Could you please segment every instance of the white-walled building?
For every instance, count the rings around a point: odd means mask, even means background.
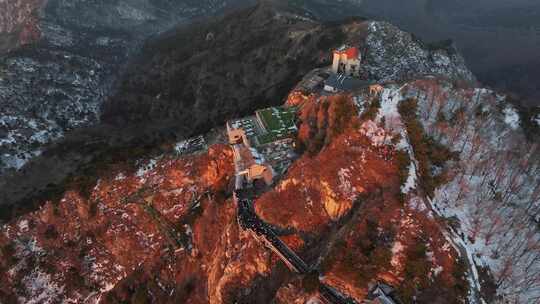
[[[344,74],[348,76],[359,76],[359,72],[361,60],[361,55],[357,47],[352,47],[345,45],[333,51],[333,60],[332,71],[337,74]]]

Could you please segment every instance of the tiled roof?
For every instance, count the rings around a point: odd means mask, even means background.
[[[353,47],[343,46],[335,51],[333,52],[341,55],[344,54],[347,56],[347,59],[358,59],[359,55],[359,51],[357,47]]]

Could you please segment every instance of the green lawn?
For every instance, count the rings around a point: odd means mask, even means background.
[[[278,139],[276,137],[273,133],[265,133],[267,134],[263,134],[257,137],[257,140],[260,145],[262,145],[270,143]]]
[[[281,125],[280,126],[280,121],[273,114],[273,113],[272,109],[266,109],[259,111],[259,113],[258,113],[261,118],[265,128],[269,131],[280,129]]]
[[[296,114],[296,108],[289,108],[277,107],[275,108],[270,108],[258,111],[258,113],[262,120],[262,122],[269,132],[274,132],[279,130],[284,129],[288,132],[288,128],[295,126]]]
[[[262,145],[287,137],[296,130],[296,108],[274,107],[276,108],[269,108],[257,111],[258,116],[261,118],[261,121],[268,133],[258,136],[258,142]],[[290,129],[294,127],[294,131]]]

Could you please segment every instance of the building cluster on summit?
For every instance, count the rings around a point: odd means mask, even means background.
[[[228,121],[226,125],[228,140],[233,150],[233,159],[235,166],[235,192],[234,199],[237,205],[240,226],[249,232],[260,243],[271,250],[288,266],[290,270],[304,275],[317,270],[313,269],[278,237],[271,227],[262,221],[253,210],[253,202],[261,192],[278,180],[292,162],[298,157],[295,152],[295,138],[298,132],[296,115],[299,108],[293,105],[285,105],[256,111],[256,115]],[[322,72],[308,79],[307,82],[312,94],[319,94],[326,91],[330,92],[334,91],[333,77],[353,77],[358,78],[361,58],[358,48],[344,45],[333,52],[333,64]],[[396,304],[398,300],[392,295],[395,289],[384,283],[378,283],[373,285],[367,297],[363,300],[362,304]],[[352,299],[334,288],[323,283],[319,283],[319,292],[323,301],[332,304],[345,304],[356,303]],[[372,86],[369,91],[378,94],[381,88],[377,86]],[[354,89],[367,88],[364,84]],[[341,86],[341,90],[346,92],[345,87]]]

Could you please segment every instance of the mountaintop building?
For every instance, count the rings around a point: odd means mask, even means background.
[[[344,45],[337,49],[333,51],[333,62],[332,69],[333,73],[338,74],[345,74],[343,75],[358,77],[361,60],[361,55],[359,50],[357,47],[353,47],[346,45]]]
[[[288,167],[295,156],[294,151],[294,135],[298,130],[296,124],[297,107],[272,107],[256,111],[255,115],[229,121],[226,126],[229,143],[233,147],[236,173],[236,188],[241,189],[253,187],[258,182],[263,182],[268,186],[272,184],[274,178],[281,173]]]
[[[401,304],[400,300],[394,297],[395,289],[389,285],[382,283],[378,283],[370,286],[368,295],[362,304]]]

